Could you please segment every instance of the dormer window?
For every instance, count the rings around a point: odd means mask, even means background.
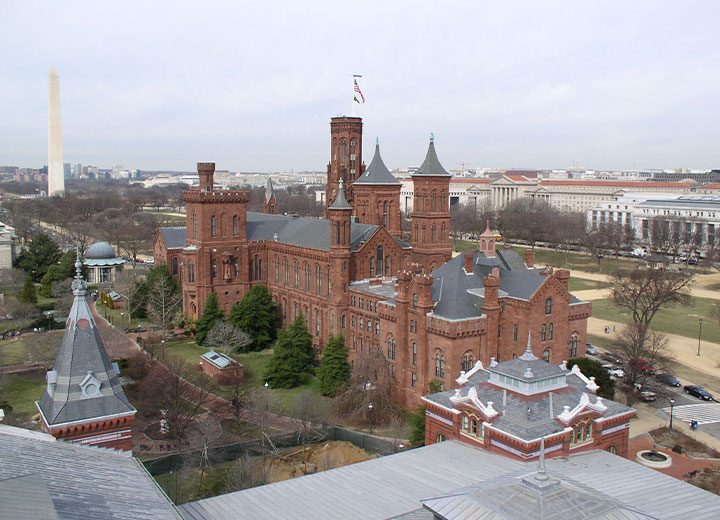
[[[102,395],[100,391],[101,383],[98,379],[93,376],[91,372],[88,372],[86,376],[83,380],[79,385],[81,389],[82,394],[81,395],[82,398],[91,398],[98,397]]]

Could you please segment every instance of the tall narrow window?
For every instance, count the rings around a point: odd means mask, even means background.
[[[322,291],[322,271],[320,265],[316,266],[316,293],[321,295]]]
[[[549,330],[548,328],[549,335],[549,339],[552,340],[554,339],[554,324],[551,322],[549,325]]]
[[[437,208],[436,203],[436,192],[434,189],[431,194],[431,211],[435,212]]]
[[[299,266],[297,260],[295,260],[294,263],[294,287],[295,289],[299,288]]]
[[[321,318],[319,309],[316,309],[315,314],[315,328],[316,336],[320,336],[321,324]]]
[[[311,288],[310,268],[308,263],[305,263],[304,270],[305,268],[305,290],[309,292]]]
[[[518,341],[518,326],[516,323],[513,327],[513,339],[514,341]]]
[[[570,337],[568,342],[569,352],[569,358],[573,358],[577,356],[578,342],[578,334],[575,332],[573,332]]]
[[[290,277],[289,262],[287,257],[285,257],[284,260],[284,270],[285,286],[289,286],[290,281]]]
[[[237,215],[233,215],[232,222],[233,236],[238,236],[239,232],[238,219]]]
[[[370,257],[370,276],[371,278],[375,276],[375,257]]]
[[[438,350],[435,356],[435,375],[440,378],[444,377],[445,365],[444,355],[442,351]]]
[[[376,251],[377,255],[377,260],[376,258],[377,266],[377,272],[378,276],[382,276],[384,274],[383,271],[384,261],[383,259],[384,251],[382,246],[378,246]]]
[[[278,256],[276,256],[275,259],[275,282],[279,284],[280,274],[280,260]]]
[[[433,224],[431,230],[431,242],[434,243],[436,242],[436,234],[437,228],[436,224]]]
[[[388,205],[387,201],[383,201],[383,225],[388,228]]]
[[[441,228],[441,235],[440,239],[444,242],[446,239],[447,234],[446,228],[446,224],[444,223],[442,223]]]
[[[172,267],[172,274],[177,276],[179,267],[178,266],[178,258],[177,256],[173,256],[171,261]]]
[[[213,260],[211,264],[211,274],[212,278],[217,278],[218,273],[217,270],[217,264],[215,260]]]
[[[545,314],[551,314],[552,312],[552,298],[547,298],[545,302]]]
[[[549,362],[550,360],[550,349],[545,349],[543,352],[542,357],[544,361]]]
[[[546,340],[547,331],[547,327],[546,324],[542,324],[541,329],[541,340],[544,341]]]
[[[197,214],[193,211],[192,218],[192,223],[193,239],[197,239],[198,237],[198,231]]]
[[[336,244],[341,244],[341,224],[338,220],[338,222],[336,222]]]
[[[391,257],[386,255],[385,260],[385,276],[391,276],[392,273],[391,268]]]
[[[217,235],[217,219],[215,215],[211,216],[211,237],[215,238]]]
[[[415,242],[419,242],[419,226],[416,222],[415,227]]]
[[[415,366],[416,366],[417,362],[417,346],[415,342],[412,342],[412,365]]]

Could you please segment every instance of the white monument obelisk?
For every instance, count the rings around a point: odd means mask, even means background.
[[[59,78],[57,70],[54,68],[50,71],[49,78],[49,101],[48,124],[48,196],[64,194],[64,171],[62,145],[62,140],[59,87]]]

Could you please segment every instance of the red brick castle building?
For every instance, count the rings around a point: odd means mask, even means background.
[[[331,157],[328,167],[327,205],[325,218],[317,219],[275,214],[274,193],[269,182],[263,213],[247,212],[248,191],[216,189],[213,163],[198,163],[199,186],[184,193],[187,215],[187,226],[158,229],[154,246],[155,261],[166,265],[182,284],[184,314],[198,318],[209,293],[217,293],[221,308],[228,313],[254,283],[267,285],[285,320],[304,315],[316,346],[321,349],[331,334],[343,333],[353,359],[366,349],[381,348],[386,354],[407,402],[417,402],[433,379],[449,388],[462,369],[469,370],[476,361],[507,360],[525,351],[521,339],[531,329],[542,338],[536,347],[538,356],[557,364],[573,355],[583,355],[590,305],[574,298],[568,291],[569,272],[534,268],[531,250],[522,258],[511,250],[496,250],[495,236],[488,230],[481,237],[477,251],[451,259],[449,195],[450,175],[440,163],[431,137],[425,160],[412,177],[415,199],[408,242],[401,236],[400,184],[385,166],[377,142],[372,162],[366,167],[362,159],[362,119],[341,116],[331,119]]]

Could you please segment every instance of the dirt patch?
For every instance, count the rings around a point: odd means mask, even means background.
[[[707,468],[696,473],[686,481],[704,490],[717,494],[720,494],[720,470],[716,469]]]
[[[329,441],[320,444],[284,450],[281,455],[268,461],[268,468],[269,482],[276,482],[304,475],[335,468],[375,458],[377,456],[367,452],[346,441]]]
[[[688,436],[677,430],[671,429],[665,427],[648,432],[655,443],[666,448],[672,449],[674,446],[678,445],[682,447],[684,453],[692,457],[699,458],[720,458],[720,452],[710,448],[696,440]]]

